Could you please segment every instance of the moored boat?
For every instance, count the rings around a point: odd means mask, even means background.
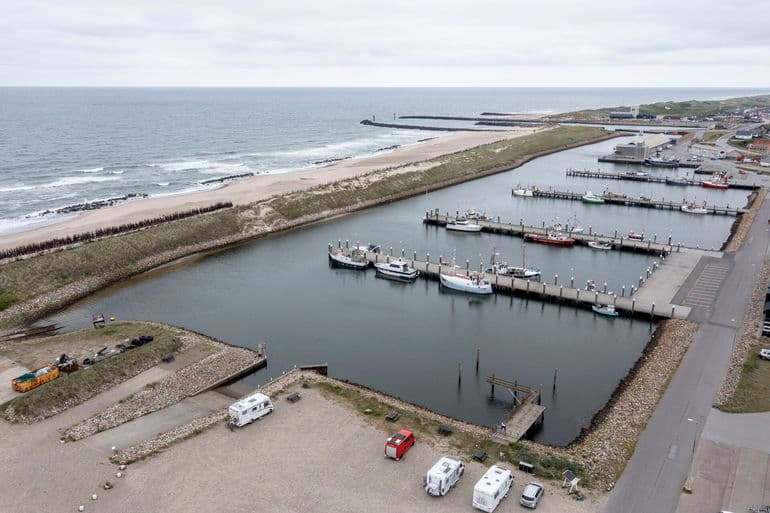
[[[546,235],[542,235],[531,233],[525,233],[524,238],[527,241],[535,242],[543,244],[558,246],[570,247],[574,245],[575,239],[569,237],[559,232],[555,233],[549,233]]]
[[[332,264],[336,266],[359,270],[366,269],[369,265],[368,261],[363,254],[363,253],[355,249],[351,251],[342,248],[338,248],[329,251],[329,259]]]
[[[486,295],[493,293],[491,284],[476,273],[472,273],[468,276],[451,271],[447,273],[441,272],[439,275],[441,285],[450,289],[466,293]]]
[[[674,168],[679,167],[679,163],[680,163],[678,159],[670,159],[659,157],[652,157],[644,160],[643,165],[653,167],[657,167]]]
[[[680,207],[682,212],[693,214],[707,214],[708,212],[707,208],[703,205],[697,205],[694,203],[690,203],[688,204],[684,204]]]
[[[480,213],[474,209],[470,209],[465,212],[464,218],[474,220],[490,220],[493,218],[485,212]]]
[[[512,194],[513,196],[524,197],[533,197],[536,189],[534,186],[529,188],[522,188],[518,185],[517,188],[513,189]]]
[[[710,179],[702,182],[701,181],[701,185],[706,188],[723,189],[729,189],[729,184],[728,179],[726,173],[722,172],[715,172]]]
[[[666,177],[665,182],[667,185],[684,186],[690,185],[690,184],[689,180],[685,179],[669,177]]]
[[[592,308],[593,312],[602,315],[610,317],[618,317],[618,313],[613,305],[607,305],[603,306],[597,305],[593,305]]]
[[[374,264],[377,273],[385,277],[405,281],[412,281],[419,276],[419,271],[411,267],[404,261],[400,258],[389,262],[382,262]]]
[[[593,249],[602,250],[612,250],[612,245],[610,244],[597,241],[589,241],[587,245]]]
[[[627,199],[627,195],[623,193],[615,193],[608,190],[607,190],[603,193],[602,197],[608,199]]]
[[[590,190],[584,195],[582,196],[581,201],[588,204],[601,204],[605,202],[603,198],[594,194]]]
[[[454,220],[447,223],[446,228],[447,230],[467,232],[481,232],[482,227],[476,223],[464,218],[458,218]]]
[[[625,236],[629,239],[642,241],[645,239],[644,234],[645,233],[638,233],[631,231]]]

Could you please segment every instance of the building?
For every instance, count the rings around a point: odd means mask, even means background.
[[[747,149],[758,152],[763,153],[770,153],[770,140],[756,140],[747,145]]]
[[[664,134],[655,134],[645,137],[643,141],[637,141],[625,144],[620,144],[615,147],[614,157],[624,159],[641,161],[658,151],[675,142],[671,137]]]
[[[744,129],[742,130],[737,130],[735,137],[736,139],[743,140],[750,140],[756,136],[757,135],[755,131],[751,130]]]
[[[610,112],[609,119],[636,119],[639,115],[639,106],[635,106],[631,107],[629,111],[616,111]]]

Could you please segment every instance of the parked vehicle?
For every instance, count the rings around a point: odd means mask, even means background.
[[[82,362],[82,366],[89,366],[99,362],[110,358],[122,352],[120,348],[114,348],[104,347],[98,351],[91,357],[84,358]]]
[[[474,487],[472,506],[478,509],[490,513],[498,506],[502,499],[506,497],[513,483],[514,478],[511,470],[497,465],[492,465],[477,483]]]
[[[261,393],[255,393],[231,405],[229,409],[230,424],[236,427],[241,427],[254,421],[272,412],[274,408],[272,401],[269,397]]]
[[[770,360],[770,349],[766,348],[761,348],[758,354],[759,358],[763,359],[764,360]]]
[[[462,461],[452,458],[446,457],[442,457],[426,474],[424,482],[424,489],[429,495],[436,496],[443,496],[457,483],[464,472],[465,465]]]
[[[54,380],[59,377],[59,371],[55,366],[47,365],[34,371],[23,374],[12,380],[12,385],[13,389],[19,392],[26,392],[43,384]]]
[[[535,482],[529,482],[523,490],[520,500],[521,505],[532,509],[536,508],[540,500],[544,493],[544,487],[542,484]]]
[[[413,432],[403,429],[387,439],[384,451],[385,458],[391,458],[399,461],[404,455],[416,442]]]

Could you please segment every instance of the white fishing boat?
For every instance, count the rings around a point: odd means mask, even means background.
[[[512,191],[513,196],[524,197],[533,197],[534,195],[534,188],[529,188],[527,189],[525,188],[518,187]]]
[[[370,265],[368,261],[360,251],[356,250],[351,251],[341,248],[330,250],[329,255],[329,259],[332,264],[336,266],[359,270],[365,269]]]
[[[478,223],[472,222],[465,218],[458,218],[454,220],[447,223],[446,228],[447,230],[467,232],[480,232],[482,228]]]
[[[697,205],[694,203],[685,204],[681,205],[681,211],[686,213],[695,214],[707,214],[708,212],[707,208],[703,205]]]
[[[628,233],[626,237],[629,239],[634,240],[642,241],[646,238],[645,237],[643,233],[637,233],[632,231]]]
[[[576,214],[574,214],[572,220],[572,225],[573,226],[569,227],[569,233],[580,234],[584,233],[584,228],[582,227],[577,219]]]
[[[609,251],[607,250],[612,250],[612,245],[610,244],[597,241],[590,241],[587,245],[593,249],[602,250]]]
[[[493,218],[485,211],[481,213],[473,209],[470,209],[465,212],[465,218],[472,220],[490,220]]]
[[[541,276],[541,271],[537,269],[525,267],[525,259],[523,255],[522,260],[522,267],[510,266],[504,262],[497,262],[497,255],[499,254],[493,252],[490,265],[486,270],[488,273],[516,278],[532,280],[539,280]]]
[[[593,305],[592,308],[593,312],[602,315],[610,317],[618,317],[618,313],[613,305],[604,305],[606,306]]]
[[[405,281],[412,281],[419,276],[419,271],[411,267],[404,261],[400,258],[399,258],[390,262],[382,262],[374,264],[377,273],[378,273],[384,277]]]
[[[493,293],[491,284],[476,273],[472,273],[468,276],[451,271],[445,274],[442,270],[440,273],[440,284],[445,287],[454,290],[467,293],[485,295]]]
[[[585,195],[583,195],[581,199],[583,203],[592,204],[602,204],[606,201],[600,196],[596,195],[589,190]]]

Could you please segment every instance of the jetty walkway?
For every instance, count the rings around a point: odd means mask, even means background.
[[[661,183],[666,184],[666,179],[674,179],[682,183],[672,184],[668,185],[685,186],[702,186],[703,181],[686,179],[675,177],[666,177],[646,175],[641,175],[633,173],[610,173],[598,171],[570,169],[566,171],[566,177],[581,177],[614,180],[621,180],[641,182]],[[734,189],[755,190],[761,187],[755,184],[735,184],[731,183],[730,188]],[[713,174],[709,172],[706,174]]]

